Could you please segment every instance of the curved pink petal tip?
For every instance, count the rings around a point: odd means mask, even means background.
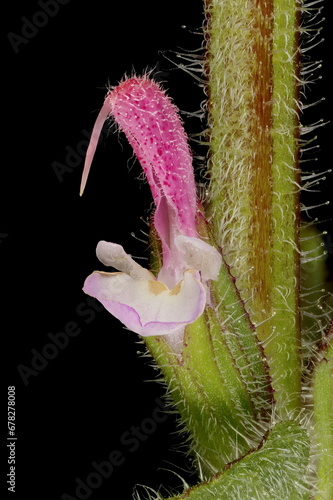
[[[191,154],[185,132],[176,107],[157,83],[146,77],[133,77],[122,82],[108,93],[95,123],[87,153],[81,183],[81,195],[84,189],[103,125],[108,116],[112,116],[126,136],[134,151],[147,177],[157,209],[157,226],[163,231],[163,222],[158,210],[162,196],[166,199],[168,207],[173,209],[175,213],[174,220],[180,232],[190,236],[196,236],[195,221],[196,205],[196,193]]]

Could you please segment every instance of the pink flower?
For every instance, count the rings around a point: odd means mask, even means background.
[[[181,337],[186,325],[195,321],[202,313],[209,299],[208,279],[216,280],[221,264],[221,256],[218,251],[199,237],[195,225],[197,202],[191,156],[186,136],[175,106],[155,82],[145,77],[127,79],[109,92],[96,121],[87,153],[81,186],[83,192],[101,130],[106,119],[112,116],[126,136],[143,168],[151,189],[156,208],[154,215],[154,224],[162,243],[163,265],[157,277],[134,261],[120,245],[103,241],[97,245],[97,255],[100,261],[107,266],[111,266],[121,272],[95,272],[86,279],[83,290],[88,294],[96,298],[129,329],[143,336],[171,334]]]

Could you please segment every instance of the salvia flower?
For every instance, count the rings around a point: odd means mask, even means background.
[[[116,268],[119,272],[94,272],[85,281],[83,290],[100,301],[108,311],[121,321],[127,328],[143,336],[171,334],[181,335],[186,325],[195,321],[202,313],[209,299],[208,280],[216,280],[221,264],[221,256],[218,251],[199,237],[196,230],[195,221],[197,203],[192,161],[187,139],[175,106],[155,82],[147,77],[133,77],[122,82],[108,93],[96,121],[88,149],[82,178],[81,193],[84,189],[101,130],[106,119],[111,116],[125,134],[135,153],[146,175],[155,202],[154,224],[161,242],[163,263],[157,277],[134,261],[119,244],[102,241],[97,245],[97,256],[104,265]]]

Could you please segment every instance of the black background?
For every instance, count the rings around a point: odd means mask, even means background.
[[[204,95],[196,80],[167,60],[165,55],[180,63],[173,52],[198,49],[203,41],[199,31],[203,21],[201,0],[157,2],[82,2],[71,0],[24,44],[19,44],[16,53],[6,34],[10,32],[21,35],[24,15],[29,21],[41,8],[36,1],[17,2],[6,6],[7,13],[3,39],[5,48],[3,81],[7,84],[3,97],[5,116],[3,123],[6,138],[2,147],[0,250],[1,257],[2,359],[6,368],[2,398],[6,407],[6,387],[16,385],[17,434],[16,451],[17,494],[10,497],[59,500],[65,492],[75,498],[76,477],[85,480],[94,469],[91,463],[105,461],[113,450],[119,450],[125,461],[88,497],[94,499],[131,499],[134,486],[138,483],[158,488],[160,483],[180,485],[182,481],[172,473],[161,469],[171,469],[192,482],[196,479],[178,467],[185,467],[183,457],[173,448],[178,442],[174,417],[170,416],[132,452],[121,441],[121,436],[151,417],[156,405],[155,399],[164,395],[164,388],[155,382],[146,382],[157,377],[148,360],[137,355],[143,348],[137,335],[127,331],[105,311],[93,311],[81,289],[85,277],[95,269],[102,269],[95,256],[96,243],[102,239],[119,243],[134,256],[147,257],[145,240],[146,220],[152,207],[148,185],[139,179],[140,169],[123,137],[112,134],[99,145],[84,197],[79,198],[79,186],[83,163],[82,149],[103,101],[107,84],[116,85],[123,75],[140,74],[155,67],[157,76],[182,111],[197,111]],[[322,79],[307,89],[308,103],[326,96],[325,103],[309,109],[303,120],[307,125],[321,118],[328,121],[332,107],[331,81],[329,77],[331,36],[328,26],[333,7],[326,1],[324,30],[325,42],[311,52],[313,59],[323,59]],[[81,330],[43,369],[29,376],[25,385],[17,369],[20,364],[31,368],[32,348],[41,353],[50,340],[48,334],[62,332],[69,322],[75,322]],[[321,150],[314,153],[321,169],[331,168],[330,152],[332,128],[328,125],[318,131]],[[331,195],[333,177],[328,175],[320,194],[306,195],[308,204],[324,203]],[[56,162],[69,166],[68,148],[77,152],[75,167],[58,178],[52,166]],[[328,230],[331,211],[326,207],[310,212],[322,221],[322,229]],[[185,113],[183,117],[188,133],[199,132],[203,125]],[[328,236],[327,243],[330,259],[333,252],[332,238]],[[3,448],[6,437],[6,423],[1,433]],[[192,146],[196,155],[203,153],[193,141]]]

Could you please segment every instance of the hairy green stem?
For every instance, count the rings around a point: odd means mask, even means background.
[[[314,438],[317,449],[318,458],[317,465],[317,473],[318,479],[316,487],[319,492],[315,495],[315,499],[329,500],[333,498],[333,396],[333,325],[332,323],[330,339],[328,338],[326,348],[322,349],[321,359],[316,368],[314,374],[314,423],[315,427]]]
[[[289,416],[300,409],[301,377],[299,303],[299,250],[298,235],[299,201],[297,83],[298,66],[297,33],[297,0],[206,0],[207,77],[208,111],[210,151],[209,165],[210,187],[207,205],[214,227],[214,235],[222,249],[257,331],[259,339],[263,342],[274,389],[278,415]]]

